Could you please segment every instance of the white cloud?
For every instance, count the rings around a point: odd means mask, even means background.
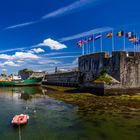
[[[29,52],[16,52],[14,55],[0,54],[1,64],[0,62],[0,67],[10,66],[13,67],[18,67],[24,64],[27,64],[25,63],[31,61],[35,60],[40,59],[40,57],[36,55]]]
[[[48,57],[50,58],[57,59],[70,58],[79,57],[77,56],[57,56],[55,57]]]
[[[67,6],[61,8],[45,15],[41,17],[42,18],[35,21],[32,21],[18,24],[6,27],[5,30],[14,29],[27,26],[40,22],[42,20],[48,19],[54,17],[61,16],[65,14],[71,13],[79,9],[87,6],[93,3],[93,4],[97,4],[98,1],[101,1],[99,0],[77,0],[77,1]]]
[[[92,29],[92,30],[81,33],[74,35],[66,37],[60,39],[59,41],[62,42],[68,41],[80,38],[87,36],[96,34],[105,32],[113,30],[113,28],[111,27],[102,27],[100,28]]]
[[[53,53],[48,53],[43,56],[55,56],[67,54],[82,54],[79,52],[51,52]]]
[[[7,72],[7,69],[2,69],[2,71]]]
[[[0,63],[0,67],[4,67],[4,64],[2,63]]]
[[[46,39],[43,41],[44,42],[37,45],[38,46],[46,46],[50,48],[52,50],[58,50],[62,49],[67,48],[67,46],[61,43],[50,38]]]
[[[22,50],[27,49],[27,47],[23,47],[21,48],[16,48],[3,50],[0,50],[0,53],[11,52],[19,50],[21,51]]]
[[[77,58],[71,63],[74,65],[78,65],[78,58]]]
[[[35,48],[33,49],[32,49],[28,52],[35,53],[42,53],[46,51],[40,48]]]
[[[13,54],[13,58],[17,58],[26,59],[37,59],[40,58],[36,55],[29,52],[25,53],[27,52],[16,52],[14,56]]]
[[[11,59],[11,56],[6,54],[0,54],[0,59]]]
[[[14,60],[19,59],[39,59],[40,57],[36,55],[29,52],[17,52],[13,55],[1,54],[0,55],[0,59]]]
[[[78,9],[86,6],[87,5],[92,4],[90,3],[98,1],[96,0],[77,0],[77,1],[67,6],[61,8],[57,10],[43,16],[42,19],[46,19],[54,17],[59,16],[66,14],[67,14],[74,11]]]
[[[47,59],[45,60],[40,61],[37,63],[41,65],[48,64],[60,64],[61,62],[57,60]]]
[[[22,59],[18,59],[20,60],[16,60],[16,64],[17,63],[21,64],[24,63],[24,60]]]
[[[18,28],[31,25],[35,23],[35,21],[31,22],[28,22],[14,25],[4,28],[7,29],[5,30]]]
[[[3,63],[4,67],[5,65],[14,67],[21,66],[17,64],[12,61],[7,61]]]

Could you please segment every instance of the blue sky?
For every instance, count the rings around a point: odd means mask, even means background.
[[[82,49],[77,47],[77,42],[81,39],[86,38],[93,34],[97,34],[102,32],[103,36],[102,40],[103,42],[103,51],[111,51],[112,47],[112,39],[105,39],[105,34],[112,30],[114,31],[114,38],[115,50],[119,50],[123,49],[123,37],[117,38],[115,37],[116,32],[124,28],[126,32],[131,31],[135,31],[139,36],[140,24],[140,17],[139,8],[140,2],[137,0],[116,0],[118,1],[110,0],[54,0],[11,0],[1,0],[0,3],[0,46],[0,74],[2,69],[6,69],[10,73],[15,73],[19,70],[23,68],[29,68],[35,70],[40,70],[53,71],[56,66],[62,69],[70,69],[77,66],[77,57],[81,55]],[[100,40],[95,42],[95,47],[94,49],[96,52],[100,51]],[[133,46],[130,42],[126,40],[126,46],[127,50],[132,50]],[[90,45],[92,51],[92,42]]]

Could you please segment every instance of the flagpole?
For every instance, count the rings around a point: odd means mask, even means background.
[[[136,52],[136,46],[134,42],[134,52]]]
[[[138,39],[137,48],[137,52],[139,52],[139,36]]]
[[[114,52],[114,34],[112,29],[112,49]]]
[[[135,39],[134,45],[135,43],[135,49],[137,53],[137,46],[136,41]],[[136,35],[136,39],[137,39],[137,33]]]
[[[82,55],[84,55],[84,45],[83,43],[82,50]]]
[[[136,53],[136,45],[134,43],[134,50]]]
[[[87,42],[86,43],[87,53],[88,55],[88,46]]]
[[[86,41],[86,51],[88,55],[88,45]]]
[[[136,46],[134,42],[134,52],[136,52]],[[135,31],[135,25],[134,28],[134,38],[136,36]]]
[[[122,31],[124,32],[123,35],[124,42],[124,46],[123,50],[125,51],[126,42],[125,35],[125,30]]]
[[[86,39],[84,39],[84,47],[85,45],[84,50],[85,54],[87,54],[87,50]]]
[[[83,50],[85,56],[85,45],[84,43]]]
[[[138,48],[139,36],[137,39],[137,51],[138,53]]]
[[[139,53],[139,49],[140,45],[139,47],[140,43],[140,40],[138,36],[138,51]]]
[[[95,43],[94,40],[95,42],[94,38],[94,34],[93,36],[93,53],[95,53]]]
[[[138,52],[138,46],[136,41],[136,52]]]
[[[135,43],[133,43],[134,47],[134,52],[136,52],[136,48]]]
[[[88,48],[88,55],[90,52],[90,45],[88,41],[87,40]]]
[[[136,36],[136,51],[138,52],[139,39],[138,34]]]
[[[101,53],[103,49],[102,48],[102,32],[101,34],[100,42],[101,48]]]
[[[136,53],[136,46],[134,42],[134,49]],[[134,37],[136,35],[135,32],[135,26],[134,29]]]
[[[90,42],[88,43],[89,45],[89,55],[90,53]]]

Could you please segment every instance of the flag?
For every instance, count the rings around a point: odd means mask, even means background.
[[[115,35],[118,37],[124,36],[124,31],[122,30],[120,31]]]
[[[88,39],[86,37],[83,41],[83,43],[86,43],[84,44],[88,43]]]
[[[83,46],[84,45],[84,41],[82,40],[80,40],[80,42],[79,40],[77,44],[78,48],[79,48]]]
[[[93,41],[93,36],[90,36],[87,40],[88,43],[92,41]]]
[[[134,36],[134,33],[132,32],[127,32],[126,35],[127,38],[130,38]]]
[[[129,39],[129,41],[135,42],[138,38],[135,36],[137,35],[127,38]]]
[[[135,46],[136,45],[139,45],[140,43],[140,39],[137,38],[137,40],[133,42]]]
[[[95,38],[95,40],[97,40],[101,38],[102,36],[102,34],[100,32]]]
[[[106,38],[108,38],[112,37],[113,33],[112,31],[106,34]]]

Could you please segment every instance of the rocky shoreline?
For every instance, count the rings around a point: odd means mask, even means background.
[[[48,86],[48,92],[46,93],[47,95],[56,99],[62,100],[62,101],[76,105],[79,107],[79,111],[83,111],[83,110],[88,113],[89,112],[99,111],[114,112],[140,112],[140,94],[134,95],[129,95],[111,96],[98,96],[92,93],[92,94],[88,92],[80,93],[77,92],[79,91],[73,88],[62,87],[54,86]]]

